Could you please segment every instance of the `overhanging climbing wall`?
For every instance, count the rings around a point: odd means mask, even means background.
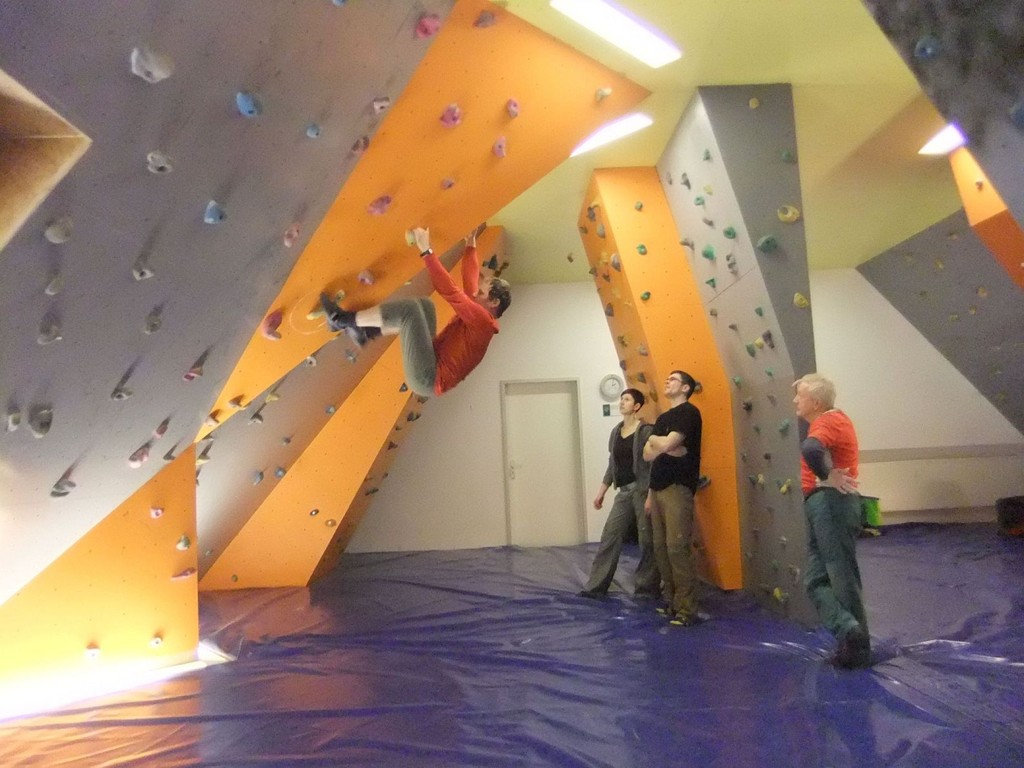
[[[799,436],[791,402],[793,378],[814,370],[813,340],[791,92],[788,85],[701,88],[683,116],[657,167],[697,287],[705,321],[711,324],[715,348],[728,375],[737,454],[745,586],[756,593],[762,602],[797,619],[810,621],[814,613],[800,583],[807,545],[799,481]]]
[[[898,311],[1020,431],[1024,432],[1024,309],[1020,289],[1003,268],[991,256],[960,211],[858,267],[859,271]]]
[[[714,340],[655,169],[631,168],[595,170],[578,223],[584,246],[629,385],[644,391],[654,404],[652,411],[657,414],[668,408],[662,395],[663,381],[674,368],[688,371],[704,387],[691,401],[701,410],[703,421],[701,470],[712,482],[696,494],[696,543],[700,573],[723,589],[739,589],[742,585],[735,457],[729,383],[714,344]]]

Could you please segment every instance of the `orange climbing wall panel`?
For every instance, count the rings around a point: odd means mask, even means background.
[[[625,168],[594,171],[578,224],[586,229],[583,240],[603,304],[611,309],[609,324],[621,359],[625,360],[629,384],[657,398],[656,410],[646,409],[649,420],[668,406],[662,393],[664,380],[672,369],[686,370],[702,383],[704,390],[693,398],[703,417],[702,458],[701,469],[713,482],[697,494],[698,538],[703,547],[700,564],[706,577],[724,589],[742,589],[736,462],[729,382],[703,309],[700,297],[655,168]],[[613,265],[613,254],[618,254],[619,270]],[[647,356],[639,354],[640,345],[647,346]],[[598,224],[603,227],[604,237],[598,236]],[[647,383],[636,380],[641,371]],[[588,216],[588,207],[593,209],[593,220]]]
[[[1024,288],[1024,233],[1001,197],[970,153],[966,148],[961,148],[950,154],[950,162],[957,185],[969,222],[977,235],[981,239],[1019,287]]]
[[[99,523],[0,608],[0,687],[31,679],[34,685],[45,685],[50,676],[66,685],[66,676],[90,675],[130,667],[135,670],[153,669],[194,659],[198,638],[198,602],[196,584],[195,450],[191,446]],[[99,649],[98,658],[86,659],[85,649],[94,643]],[[187,550],[177,548],[183,535],[191,542]],[[150,512],[154,507],[164,510],[158,518]]]
[[[350,539],[405,437],[416,425],[407,419],[409,413],[419,413],[422,405],[410,391],[400,392],[404,380],[399,343],[394,342],[348,397],[203,578],[200,585],[203,590],[304,585],[331,569]],[[496,253],[501,261],[507,247],[502,227],[487,227],[478,238],[478,253],[483,260]],[[450,306],[435,293],[432,298],[437,309],[438,328],[442,328],[454,315]],[[461,284],[461,259],[450,272]]]
[[[405,231],[414,226],[430,226],[435,251],[442,252],[565,160],[576,144],[600,126],[628,112],[649,94],[645,89],[589,59],[487,0],[459,0],[402,94],[389,94],[395,101],[268,312],[283,309],[282,341],[267,341],[257,329],[213,408],[228,416],[227,402],[240,394],[248,402],[328,339],[323,323],[304,319],[322,288],[347,291],[347,308],[363,308],[380,302],[421,268],[417,254],[405,244]],[[438,119],[450,103],[458,103],[463,115],[461,125],[446,128]],[[370,215],[367,205],[386,194],[394,200],[385,215]],[[493,26],[477,29],[472,22],[486,9],[498,18]],[[502,135],[506,139],[507,156],[499,159],[491,149]],[[367,268],[377,277],[374,285],[363,286],[356,277]],[[520,116],[511,119],[505,107],[511,97],[520,103]],[[598,103],[594,97],[596,89],[610,86],[612,94]],[[444,178],[455,182],[451,189],[441,189]]]

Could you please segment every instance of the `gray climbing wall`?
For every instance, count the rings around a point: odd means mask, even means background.
[[[1024,48],[1024,0],[987,0],[981,3],[958,0],[921,0],[897,3],[865,0],[865,4],[881,28],[911,68],[925,92],[943,116],[959,125],[968,137],[970,151],[997,189],[1019,225],[1024,226]]]
[[[800,582],[806,546],[799,472],[798,425],[792,411],[792,380],[814,369],[813,336],[809,308],[794,304],[794,295],[809,296],[803,224],[798,214],[801,204],[791,92],[788,85],[700,88],[656,166],[713,327],[722,362],[732,381],[736,448],[739,452],[738,479],[745,586],[775,610],[809,623],[815,615]]]
[[[1019,288],[978,238],[962,210],[858,267],[858,271],[955,367],[1020,431],[1024,433],[1024,305]]]
[[[307,241],[359,157],[350,150],[359,138],[373,134],[381,118],[373,101],[397,97],[431,43],[413,34],[422,13],[448,14],[453,0],[277,3],[269,0],[204,3],[41,0],[0,5],[0,68],[93,140],[88,151],[0,253],[0,388],[8,415],[8,432],[0,437],[0,501],[9,515],[0,547],[5,568],[0,581],[0,603],[164,466],[164,453],[192,442],[225,380]],[[174,62],[170,77],[154,84],[132,74],[128,57],[140,46]],[[50,223],[67,218],[71,236],[58,245],[43,237]],[[235,101],[240,90],[257,96],[262,114],[247,118]],[[209,201],[218,202],[227,216],[217,224],[203,221]],[[202,360],[202,375],[187,381],[182,376]],[[46,410],[52,411],[52,426],[44,433]]]

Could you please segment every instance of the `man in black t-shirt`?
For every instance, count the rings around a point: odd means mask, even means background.
[[[670,409],[658,417],[644,450],[643,459],[652,462],[650,485],[645,510],[651,517],[656,562],[663,581],[662,592],[668,606],[664,610],[675,626],[692,626],[700,622],[695,590],[696,578],[692,548],[694,498],[699,478],[702,420],[700,411],[688,401],[698,384],[687,372],[673,370],[666,379],[664,393],[671,405]]]

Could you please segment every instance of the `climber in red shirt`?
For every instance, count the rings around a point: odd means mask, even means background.
[[[476,249],[475,232],[467,237],[461,268],[463,285],[460,289],[429,246],[429,229],[417,228],[413,232],[414,242],[419,249],[435,289],[455,310],[455,317],[436,335],[436,310],[430,298],[403,299],[356,311],[343,311],[327,294],[321,293],[320,300],[332,331],[345,331],[359,346],[380,335],[399,335],[406,378],[410,389],[422,396],[441,395],[460,383],[481,361],[493,336],[499,331],[498,320],[511,303],[509,282],[495,277],[479,278],[480,261]]]

